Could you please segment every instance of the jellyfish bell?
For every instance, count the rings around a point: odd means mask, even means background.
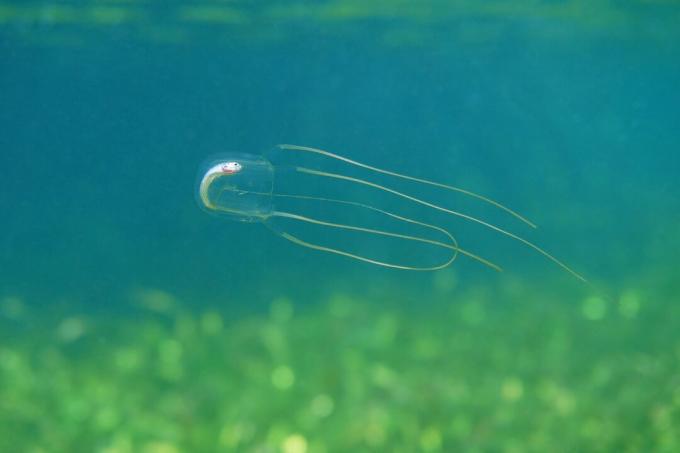
[[[204,162],[198,173],[196,194],[198,204],[205,210],[210,213],[228,217],[234,220],[245,222],[254,222],[261,221],[271,215],[273,208],[272,196],[274,183],[274,167],[266,158],[257,155],[240,153],[226,153],[213,156]]]

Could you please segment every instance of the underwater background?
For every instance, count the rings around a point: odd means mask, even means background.
[[[156,2],[152,1],[0,1],[0,452],[388,452],[673,451],[680,450],[680,89],[680,4],[671,0],[366,1]],[[294,245],[260,223],[237,222],[204,212],[196,201],[196,180],[211,155],[233,152],[272,156],[279,142],[318,147],[377,167],[462,187],[500,201],[538,224],[535,230],[479,200],[317,159],[308,166],[368,179],[489,222],[541,246],[589,280],[581,282],[532,249],[489,228],[366,187],[288,173],[289,192],[354,200],[448,229],[461,246],[504,267],[500,273],[462,255],[444,271],[414,272],[387,269]],[[446,260],[446,250],[286,222],[282,227],[313,243],[330,244],[380,259],[418,265]],[[387,219],[366,218],[345,205],[306,206],[306,214],[390,230]]]

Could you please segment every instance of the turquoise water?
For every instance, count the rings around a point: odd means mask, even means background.
[[[65,3],[0,3],[0,165],[0,449],[4,451],[287,451],[676,451],[680,445],[679,331],[677,254],[680,246],[679,149],[680,8],[672,2],[439,2],[295,2],[171,4],[80,1]],[[267,155],[282,169],[298,164],[274,149],[280,142],[316,147],[374,166],[464,188],[498,200],[537,224],[536,230],[479,200],[321,159],[301,157],[303,165],[372,181],[484,220],[539,245],[589,280],[586,285],[534,250],[486,227],[364,186],[282,170],[275,184],[284,192],[363,202],[447,229],[462,247],[503,267],[501,273],[463,255],[441,272],[412,272],[381,268],[293,244],[259,223],[236,222],[204,212],[195,199],[201,164],[212,155],[231,152]],[[385,260],[419,264],[446,261],[447,250],[282,221],[275,227],[313,242]],[[318,218],[410,234],[423,232],[347,206],[279,200],[277,206]]]

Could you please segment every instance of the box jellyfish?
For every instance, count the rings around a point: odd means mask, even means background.
[[[230,153],[218,156],[210,161],[202,168],[198,178],[197,197],[200,206],[212,213],[220,214],[237,221],[261,223],[278,235],[300,246],[357,260],[384,267],[408,270],[431,271],[447,267],[460,255],[466,256],[498,271],[502,268],[489,260],[460,247],[455,237],[445,228],[379,207],[365,201],[285,192],[277,188],[277,176],[284,173],[295,178],[307,175],[322,180],[333,180],[382,192],[414,204],[460,218],[510,238],[532,249],[580,280],[585,281],[582,276],[539,246],[503,228],[471,215],[442,206],[415,193],[409,193],[372,180],[353,176],[345,172],[334,172],[327,169],[295,165],[275,165],[262,155]],[[424,265],[380,259],[337,247],[333,247],[304,239],[277,225],[274,219],[281,219],[313,225],[333,231],[349,231],[369,236],[382,237],[439,248],[448,252],[441,262]],[[459,193],[495,207],[533,228],[534,224],[519,214],[494,200],[465,189],[372,166],[320,149],[294,145],[277,145],[277,151],[281,153],[299,153],[320,157],[322,161],[338,163],[373,174],[407,181],[411,183]],[[407,231],[391,231],[377,227],[335,221],[278,208],[278,201],[286,199],[313,201],[339,208],[363,210],[408,227]],[[425,231],[437,235],[438,239],[423,235]],[[305,187],[302,182],[295,187]]]

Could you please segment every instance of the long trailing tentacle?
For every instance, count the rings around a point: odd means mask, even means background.
[[[450,232],[443,228],[396,214],[364,203],[328,198],[287,194],[274,194],[275,197],[320,201],[354,206],[374,211],[398,220],[438,231],[445,235],[451,240],[451,244],[444,243],[416,236],[407,235],[374,229],[330,222],[290,213],[275,210],[271,217],[284,217],[329,227],[362,232],[430,244],[449,249],[455,252],[449,261],[441,265],[425,268],[394,265],[385,265],[389,267],[416,270],[436,270],[444,268],[451,264],[459,253],[477,261],[488,267],[500,272],[502,268],[496,264],[480,256],[459,247],[456,239]],[[303,246],[313,246],[311,248],[335,253],[375,264],[387,264],[344,252],[305,242],[287,233],[274,229],[270,222],[263,222],[281,236]]]
[[[279,235],[299,245],[318,250],[345,256],[355,259],[387,267],[412,270],[435,270],[444,268],[451,264],[459,253],[470,257],[490,267],[500,271],[500,267],[493,263],[470,252],[459,248],[456,239],[446,230],[439,227],[396,215],[362,203],[307,196],[276,194],[268,195],[305,199],[313,199],[363,207],[406,222],[416,224],[442,232],[451,239],[452,245],[423,238],[356,226],[334,223],[281,211],[273,211],[270,215],[260,217],[261,221]],[[306,242],[288,233],[277,230],[268,220],[271,217],[283,217],[334,228],[345,229],[421,242],[448,248],[455,252],[446,263],[431,267],[413,267],[378,261],[344,251]],[[533,249],[581,281],[588,282],[585,278],[549,253],[531,242],[517,235],[478,218],[428,202],[419,198],[373,182],[345,175],[297,166],[291,168],[301,173],[346,181],[375,188],[408,200],[464,219],[484,226],[519,242]],[[492,200],[466,190],[392,172],[374,167],[322,150],[294,145],[278,145],[282,149],[305,151],[322,155],[377,172],[464,193],[473,196],[505,210],[532,226],[533,224],[507,208]]]
[[[522,243],[538,252],[557,265],[581,281],[586,282],[585,278],[562,262],[538,246],[527,240],[497,226],[477,218],[457,211],[446,208],[440,206],[382,185],[361,179],[339,174],[332,173],[301,167],[295,167],[296,170],[302,173],[335,179],[343,180],[367,186],[393,194],[397,196],[428,207],[477,223]]]
[[[315,219],[297,214],[279,211],[274,211],[268,216],[261,219],[264,224],[278,235],[301,246],[317,250],[336,254],[385,267],[409,270],[431,271],[442,269],[449,266],[456,258],[459,253],[469,257],[497,271],[502,271],[501,267],[494,263],[471,252],[460,248],[454,236],[448,231],[443,228],[403,216],[363,203],[329,198],[289,194],[270,194],[274,197],[307,200],[312,200],[358,207],[376,212],[389,217],[408,223],[439,231],[450,239],[451,244],[445,243],[416,236],[402,234],[351,225],[341,224]],[[277,228],[268,220],[273,217],[282,217],[333,228],[357,231],[429,244],[449,249],[454,252],[450,259],[440,265],[428,267],[421,267],[401,265],[381,261],[365,257],[345,251],[307,242]],[[270,195],[256,192],[248,192],[253,194]],[[225,188],[221,192],[233,189]],[[220,210],[216,206],[211,209]]]
[[[274,232],[284,238],[298,245],[320,251],[336,254],[357,260],[384,267],[406,270],[421,271],[432,271],[442,269],[448,267],[455,259],[457,255],[457,247],[451,245],[429,240],[422,238],[355,226],[328,222],[299,215],[285,212],[275,212],[272,217],[283,217],[328,227],[358,231],[366,233],[428,243],[452,249],[454,252],[450,258],[444,263],[434,266],[423,267],[411,266],[393,263],[370,258],[343,250],[308,242],[274,227],[268,218],[264,223]]]
[[[341,161],[349,164],[382,174],[433,186],[444,189],[461,193],[474,198],[481,200],[502,210],[516,218],[531,227],[536,228],[535,224],[513,210],[494,200],[477,193],[455,186],[444,184],[391,171],[359,162],[331,152],[315,148],[289,144],[280,144],[278,147],[285,150],[299,151],[317,154]]]

